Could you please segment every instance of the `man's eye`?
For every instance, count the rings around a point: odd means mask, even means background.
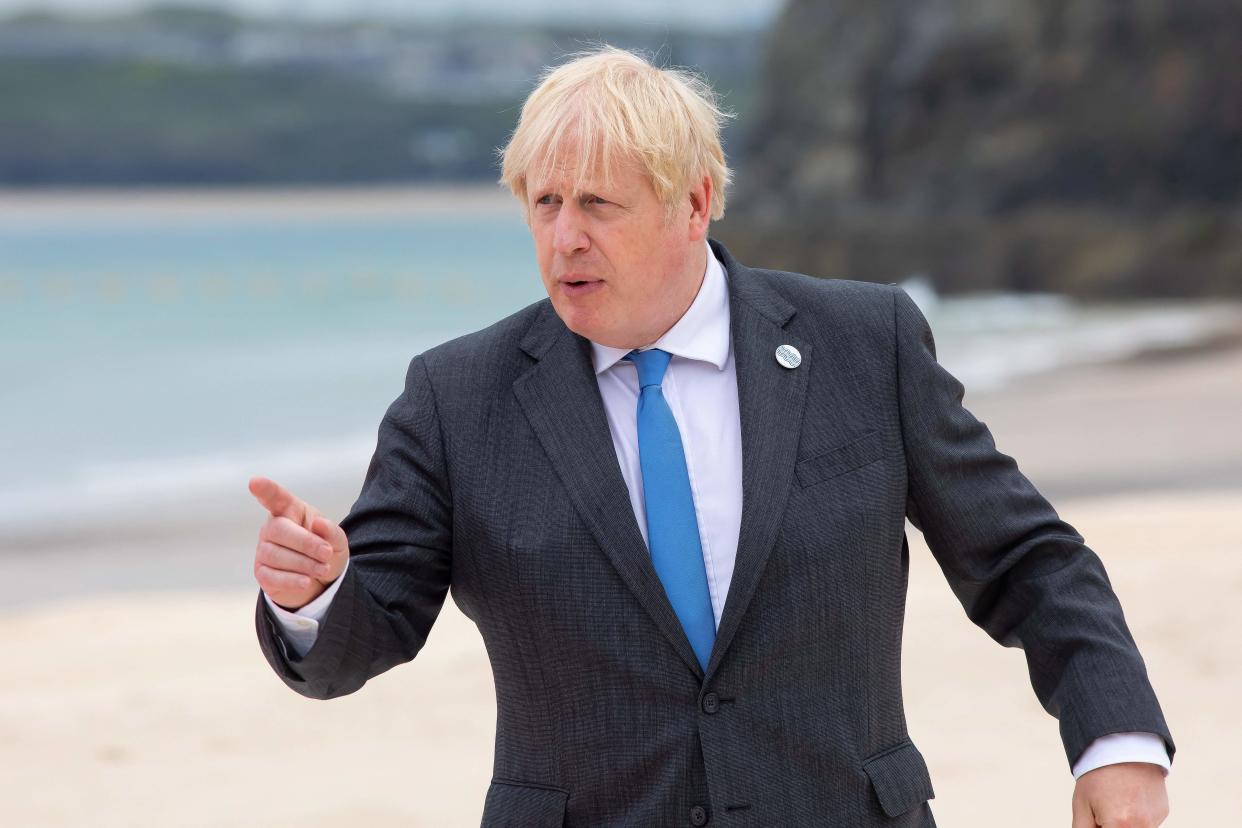
[[[589,196],[586,200],[590,203],[608,204],[609,202],[601,197],[595,196]]]

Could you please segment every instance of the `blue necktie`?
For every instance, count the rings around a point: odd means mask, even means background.
[[[636,365],[641,389],[637,409],[637,428],[649,545],[654,567],[663,584],[667,596],[680,621],[701,666],[706,671],[715,636],[715,624],[686,462],[679,431],[672,412],[660,388],[672,355],[657,348],[644,351],[633,351],[625,357]]]

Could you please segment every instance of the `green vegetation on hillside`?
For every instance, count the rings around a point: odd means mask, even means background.
[[[372,84],[310,71],[206,68],[135,61],[77,62],[9,58],[0,63],[0,182],[21,185],[66,181],[79,183],[142,182],[318,182],[408,179],[479,179],[494,176],[493,149],[503,143],[515,120],[515,102],[453,104],[397,100]]]

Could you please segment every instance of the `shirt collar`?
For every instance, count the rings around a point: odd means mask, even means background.
[[[692,304],[677,322],[651,346],[683,358],[708,362],[723,370],[727,362],[731,346],[729,304],[725,270],[708,245],[706,271],[700,288]],[[607,370],[621,360],[632,350],[607,346],[591,341],[593,369],[597,375]]]

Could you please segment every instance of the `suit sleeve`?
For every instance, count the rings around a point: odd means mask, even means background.
[[[969,618],[1000,644],[1023,649],[1032,685],[1041,705],[1059,721],[1061,737],[1071,768],[1092,740],[1110,733],[1141,731],[1159,735],[1172,759],[1175,748],[1144,665],[1101,561],[1075,529],[1061,519],[1009,456],[999,452],[987,427],[963,407],[964,386],[937,362],[932,331],[921,311],[901,288],[893,287],[898,394],[908,479],[906,516],[919,529]]]
[[[290,652],[260,592],[255,613],[261,651],[283,682],[306,697],[325,699],[352,693],[372,677],[414,658],[424,644],[450,587],[452,535],[450,487],[436,403],[428,372],[420,356],[410,362],[403,393],[389,406],[379,426],[376,450],[371,458],[359,497],[340,524],[349,539],[350,559],[313,644],[302,658]]]

